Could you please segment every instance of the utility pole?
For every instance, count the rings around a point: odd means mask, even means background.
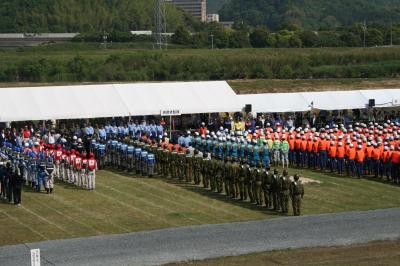
[[[165,4],[165,0],[155,0],[154,19],[155,26],[155,30],[153,34],[154,36],[154,42],[155,40],[154,46],[159,49],[163,49],[163,46],[167,46],[166,25],[166,17]]]
[[[365,19],[362,25],[363,33],[363,37],[364,49],[366,46],[366,38],[367,26],[366,21]]]
[[[214,36],[212,33],[210,36],[211,37],[212,51],[214,48]]]
[[[107,48],[107,38],[108,40],[107,32],[105,31],[103,31],[103,43],[105,48]]]
[[[390,46],[393,46],[393,24],[391,20],[390,29]]]

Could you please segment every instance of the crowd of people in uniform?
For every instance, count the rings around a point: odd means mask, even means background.
[[[65,137],[56,138],[57,143],[49,144],[47,140],[55,132],[51,131],[45,135],[37,134],[32,134],[32,137],[26,135],[16,142],[21,144],[15,146],[15,140],[12,141],[4,136],[3,140],[0,144],[0,175],[1,197],[11,203],[13,201],[16,205],[21,205],[21,191],[24,184],[37,192],[41,192],[43,187],[47,194],[52,194],[54,189],[54,183],[55,179],[68,183],[73,184],[81,188],[91,190],[95,189],[95,182],[97,166],[97,162],[91,146],[86,151],[82,140],[74,136],[68,141]]]
[[[162,123],[128,123],[118,125],[111,123],[94,128],[87,124],[81,128],[76,127],[55,131],[42,131],[39,135],[25,136],[23,130],[19,141],[3,139],[1,151],[2,156],[8,158],[2,169],[2,195],[10,200],[11,184],[25,183],[40,192],[42,184],[50,195],[53,191],[55,178],[90,190],[95,188],[95,172],[97,168],[116,168],[142,175],[152,176],[157,175],[193,183],[217,193],[224,193],[230,197],[287,213],[291,199],[294,215],[300,215],[301,200],[304,195],[304,187],[298,175],[289,176],[288,171],[289,166],[335,172],[339,174],[359,177],[368,176],[379,178],[386,178],[389,182],[399,183],[400,138],[400,126],[398,122],[388,121],[384,123],[355,123],[348,126],[333,124],[317,129],[309,126],[294,128],[285,127],[279,123],[272,124],[266,123],[262,127],[256,126],[252,129],[236,131],[232,128],[220,128],[216,131],[209,131],[203,122],[198,130],[186,132],[171,140],[166,133]]]

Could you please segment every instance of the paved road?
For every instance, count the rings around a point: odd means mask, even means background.
[[[366,242],[375,240],[400,239],[400,208],[362,212],[353,212],[297,217],[287,217],[258,221],[225,224],[193,226],[127,234],[41,242],[37,243],[0,247],[0,265],[30,265],[29,248],[41,248],[42,265],[157,265],[172,262],[201,259],[242,254],[280,249],[322,246],[343,245]]]

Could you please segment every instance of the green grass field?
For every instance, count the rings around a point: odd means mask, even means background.
[[[0,245],[14,244],[46,240],[131,232],[189,225],[253,220],[276,217],[280,214],[247,203],[229,199],[225,196],[210,192],[199,187],[161,178],[147,178],[106,171],[99,171],[97,179],[97,187],[95,191],[88,191],[79,189],[74,186],[57,182],[54,195],[39,194],[27,189],[23,192],[22,205],[19,207],[0,201]],[[400,187],[378,181],[365,179],[361,180],[318,173],[305,170],[299,170],[300,175],[322,181],[322,184],[310,184],[305,187],[306,191],[303,214],[315,214],[356,210],[365,210],[400,206]],[[292,168],[289,173],[294,174]]]

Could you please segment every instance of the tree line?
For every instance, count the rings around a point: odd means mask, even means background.
[[[222,25],[215,23],[211,23],[207,25],[205,30],[197,33],[191,33],[188,29],[183,26],[178,27],[171,39],[172,43],[197,48],[201,48],[210,47],[212,41],[216,48],[246,48],[248,47],[261,48],[269,47],[274,48],[298,48],[305,47],[309,48],[318,47],[368,47],[388,45],[400,45],[400,24],[393,25],[379,24],[371,24],[357,23],[350,27],[344,27],[331,30],[324,30],[316,31],[306,30],[296,26],[287,27],[273,32],[266,27],[261,27],[251,28],[244,24],[236,22],[232,29],[225,29]]]
[[[351,49],[345,48],[343,49],[242,49],[239,54],[233,49],[217,50],[186,50],[183,54],[181,50],[159,51],[138,51],[129,53],[123,52],[108,54],[86,54],[69,57],[63,55],[53,56],[45,56],[46,52],[21,55],[17,57],[7,56],[0,63],[0,82],[74,82],[91,81],[95,82],[116,81],[172,81],[205,80],[254,79],[258,78],[267,79],[271,78],[288,79],[333,78],[395,78],[400,76],[400,48],[377,48],[369,49],[355,48]]]

